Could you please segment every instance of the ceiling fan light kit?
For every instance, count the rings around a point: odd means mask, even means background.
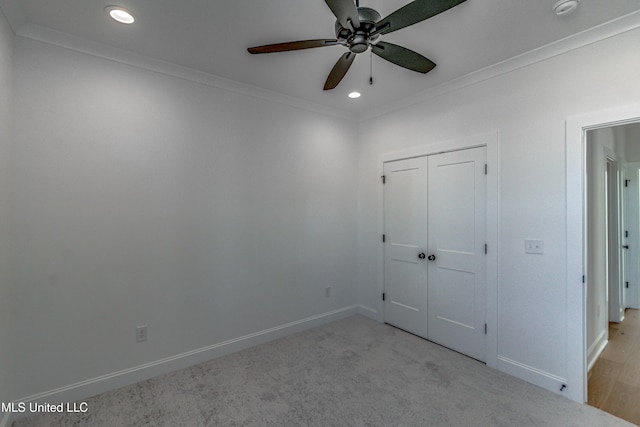
[[[365,52],[370,49],[372,53],[392,63],[416,72],[427,73],[435,67],[435,63],[418,53],[401,46],[379,40],[381,36],[412,25],[432,17],[462,3],[467,0],[415,0],[392,13],[383,19],[376,10],[366,7],[356,6],[352,0],[324,0],[336,18],[335,29],[336,39],[320,39],[288,42],[252,47],[247,50],[253,54],[281,52],[329,46],[340,45],[346,47],[349,51],[342,55],[331,71],[324,85],[324,90],[334,89],[343,79],[357,55]]]
[[[557,16],[565,16],[570,14],[576,10],[579,4],[579,0],[560,0],[554,4],[553,9]]]

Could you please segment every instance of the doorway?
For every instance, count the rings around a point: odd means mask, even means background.
[[[582,403],[587,402],[587,376],[588,368],[587,321],[588,303],[587,292],[589,281],[587,257],[588,252],[587,241],[587,228],[586,157],[586,133],[591,130],[636,123],[640,123],[640,104],[634,104],[568,117],[566,123],[566,211],[567,243],[566,249],[567,317],[567,385],[566,392],[568,397]]]
[[[487,289],[486,280],[487,262],[486,251],[487,185],[486,181],[487,147],[479,147],[388,162],[384,166],[385,185],[384,190],[384,256],[385,322],[482,361],[486,360]]]
[[[622,289],[622,248],[620,244],[621,224],[620,208],[621,196],[619,165],[618,159],[622,158],[624,138],[619,137],[620,133],[611,128],[604,128],[586,132],[586,233],[587,307],[586,311],[587,329],[587,367],[589,371],[608,342],[608,322],[620,322],[624,307],[621,299]]]
[[[640,160],[640,124],[626,124],[590,130],[586,135],[586,151],[587,201],[586,205],[587,243],[587,333],[588,403],[631,422],[640,423],[640,411],[635,404],[624,404],[629,399],[635,403],[640,396],[640,328],[637,311],[634,306],[639,285],[637,252],[640,239],[638,209],[638,171],[636,162]]]

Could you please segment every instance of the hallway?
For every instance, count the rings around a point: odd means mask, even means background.
[[[640,310],[627,309],[623,323],[609,323],[609,342],[605,349],[588,375],[588,404],[608,412],[635,424],[640,425]]]

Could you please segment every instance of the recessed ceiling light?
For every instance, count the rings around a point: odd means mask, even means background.
[[[135,20],[133,14],[129,11],[121,7],[117,6],[106,6],[105,11],[110,17],[118,22],[125,24],[132,24]]]
[[[567,15],[571,13],[577,9],[580,0],[560,0],[554,4],[553,9],[557,16],[562,16]]]
[[[356,99],[360,97],[362,93],[355,91],[348,94],[348,97],[352,99]]]

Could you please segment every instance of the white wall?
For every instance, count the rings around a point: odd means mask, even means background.
[[[383,284],[380,268],[380,200],[379,159],[382,154],[416,146],[432,144],[500,131],[499,160],[499,254],[497,367],[556,391],[568,375],[567,328],[567,290],[566,273],[565,121],[569,115],[637,102],[640,97],[640,86],[635,84],[640,66],[640,57],[633,54],[640,43],[640,30],[634,30],[605,40],[427,100],[392,113],[364,121],[360,128],[359,162],[358,285],[360,302],[381,314],[380,294]],[[544,239],[545,253],[541,256],[524,254],[524,240],[528,238]]]
[[[11,337],[13,321],[11,298],[12,289],[9,272],[10,262],[9,224],[8,219],[10,214],[9,207],[10,188],[9,183],[10,151],[13,138],[12,129],[12,88],[13,34],[4,16],[0,10],[0,402],[7,402],[13,397],[10,377],[12,370],[10,363],[13,349]]]
[[[625,160],[628,162],[640,162],[640,124],[632,124],[624,127],[625,133],[625,150],[626,156]]]
[[[614,144],[613,151],[615,152],[617,160],[621,163],[627,162],[627,157],[626,146],[627,148],[626,137],[627,132],[625,126],[618,126],[613,128],[614,138]]]
[[[104,375],[356,304],[356,123],[236,93],[18,37],[15,46],[15,119],[16,149],[12,160],[16,197],[13,230],[16,258],[13,280],[18,291],[13,300],[17,383],[13,398],[27,396]],[[147,323],[149,340],[141,344],[134,343],[134,327]],[[332,286],[332,297],[324,298],[326,286]]]

